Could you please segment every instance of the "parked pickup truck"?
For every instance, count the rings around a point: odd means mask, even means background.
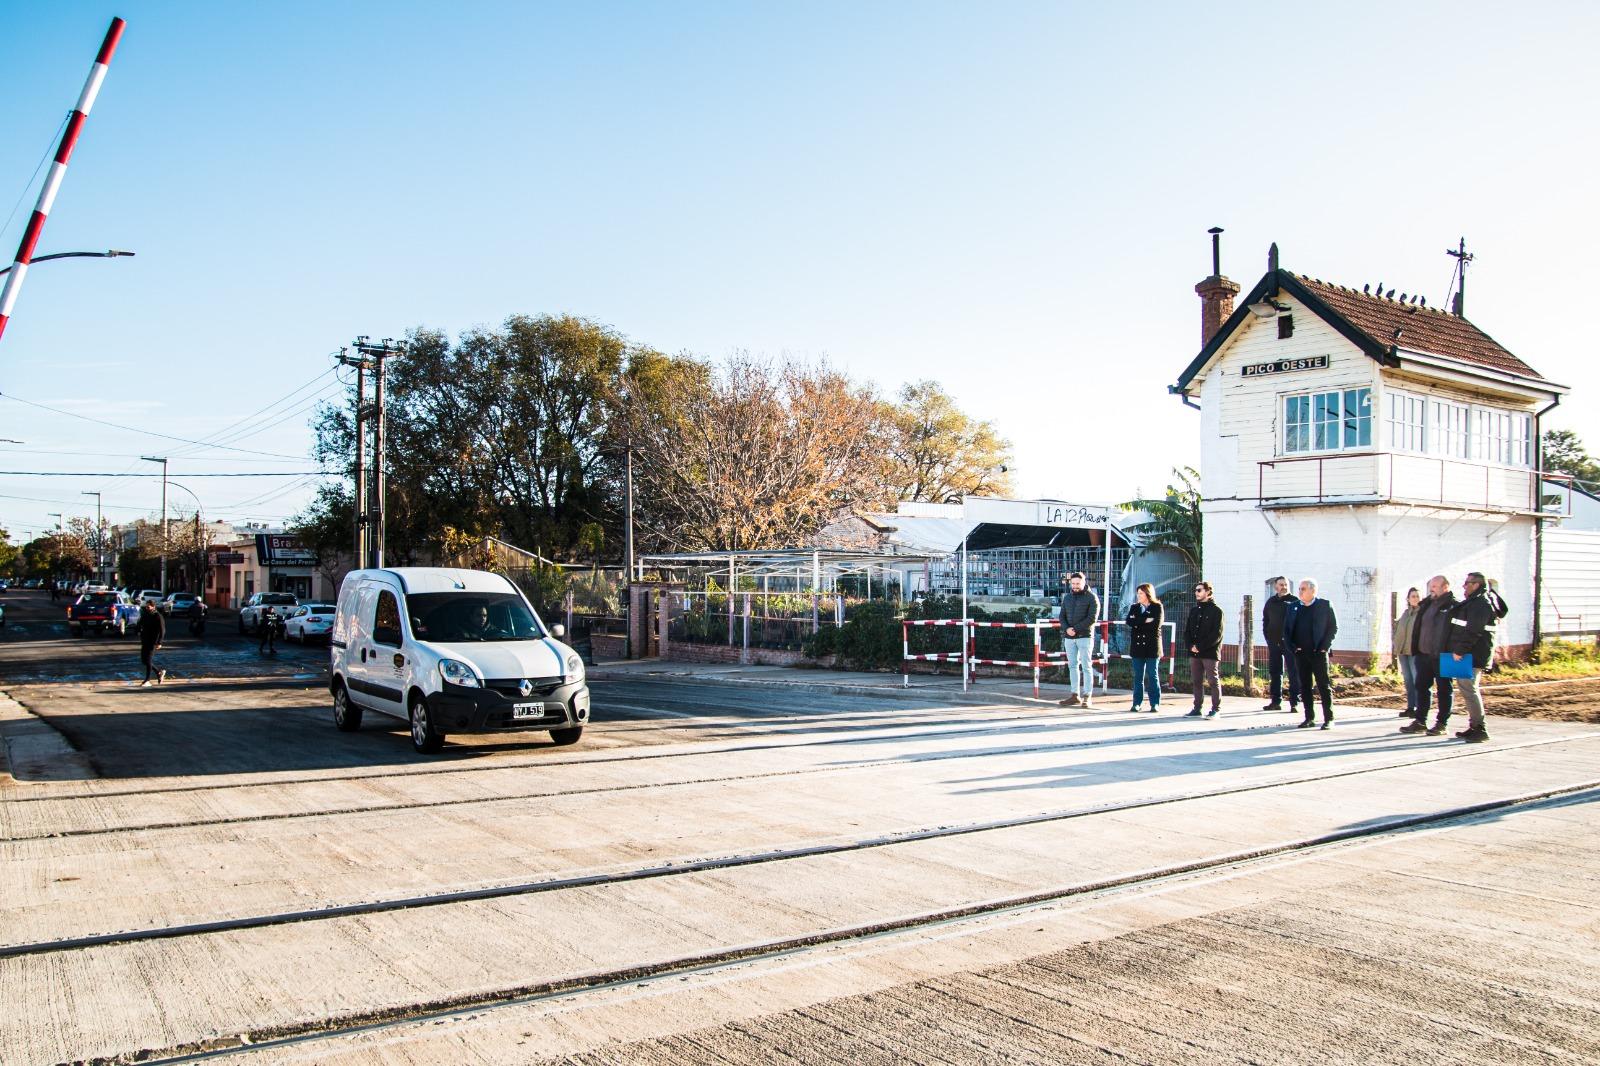
[[[110,630],[121,636],[138,623],[139,608],[118,592],[86,592],[67,608],[68,631],[74,636],[82,636],[85,630],[101,631]]]

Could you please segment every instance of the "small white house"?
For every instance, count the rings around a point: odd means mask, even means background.
[[[1267,272],[1235,308],[1239,286],[1215,272],[1196,287],[1203,301],[1203,346],[1169,390],[1200,410],[1205,571],[1228,618],[1227,639],[1236,642],[1239,606],[1247,594],[1258,607],[1272,577],[1315,577],[1340,619],[1334,660],[1355,664],[1389,653],[1393,597],[1441,572],[1458,588],[1468,570],[1497,579],[1511,611],[1498,636],[1505,656],[1525,656],[1535,637],[1536,525],[1551,524],[1538,469],[1541,418],[1566,393],[1462,316],[1459,299],[1451,312],[1429,307],[1419,299],[1334,284],[1279,269],[1274,245]]]

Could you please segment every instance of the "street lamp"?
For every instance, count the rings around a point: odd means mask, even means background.
[[[142,460],[162,464],[162,500],[161,533],[160,584],[160,591],[163,599],[167,592],[167,541],[168,537],[167,528],[167,481],[168,457],[159,457],[141,456]]]
[[[97,500],[97,516],[95,530],[96,564],[96,573],[97,583],[106,584],[105,564],[103,546],[103,518],[101,493],[97,491],[83,491],[83,495],[94,495]]]
[[[54,253],[35,257],[31,260],[29,265],[56,259],[81,257],[90,258],[105,258],[130,257],[136,254],[131,251],[111,249],[104,252],[72,252]],[[11,265],[0,269],[0,276],[12,270]]]

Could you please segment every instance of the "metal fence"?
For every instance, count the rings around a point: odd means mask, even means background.
[[[843,625],[848,609],[859,603],[869,602],[864,598],[833,594],[764,593],[757,591],[726,592],[690,590],[669,592],[668,638],[673,643],[745,647],[793,651],[801,650],[806,639],[824,625]]]

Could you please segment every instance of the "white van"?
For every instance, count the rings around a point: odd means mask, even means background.
[[[408,720],[414,746],[420,753],[438,752],[448,734],[548,730],[557,745],[577,742],[591,711],[583,661],[571,648],[553,638],[565,635],[561,625],[548,630],[516,585],[503,575],[455,568],[402,567],[352,571],[342,582],[330,638],[331,680],[335,724],[342,732],[359,730],[365,709]]]

